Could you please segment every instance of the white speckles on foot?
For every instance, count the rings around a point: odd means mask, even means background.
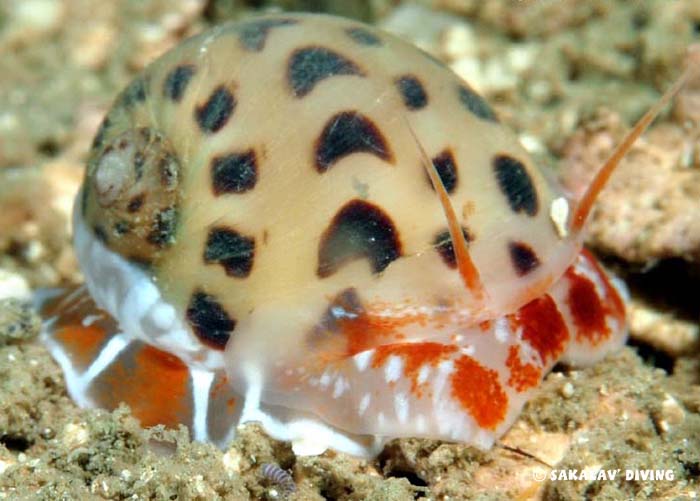
[[[209,401],[209,394],[211,385],[214,379],[214,373],[211,371],[193,368],[191,368],[190,373],[192,385],[192,395],[194,403],[193,414],[193,424],[192,431],[194,440],[206,441],[208,437],[207,426],[207,417]]]
[[[438,365],[437,374],[433,380],[433,404],[444,398],[442,394],[445,384],[446,384],[448,375],[453,371],[453,365],[452,361],[444,361]]]
[[[90,326],[102,318],[102,315],[87,315],[82,321],[83,328],[84,327],[88,327]]]
[[[332,378],[329,370],[326,370],[322,375],[319,380],[319,383],[321,387],[326,388],[330,383]]]
[[[374,354],[374,350],[369,350],[356,354],[353,358],[356,367],[359,372],[363,372],[368,366],[369,362]]]
[[[403,364],[403,359],[397,356],[393,355],[388,358],[388,359],[385,365],[385,379],[387,383],[391,383],[396,381],[400,378],[402,374]]]
[[[541,355],[537,352],[529,342],[520,342],[516,344],[519,346],[520,354],[520,358],[522,363],[527,363],[537,365],[535,366],[542,367],[542,362]]]
[[[421,385],[425,383],[428,379],[428,377],[430,373],[430,366],[425,364],[420,367],[416,380],[417,384]]]
[[[439,419],[437,420],[438,430],[441,435],[447,435],[451,427],[451,423],[446,419]]]
[[[373,457],[380,451],[385,441],[380,436],[370,443],[366,437],[350,434],[325,423],[307,412],[291,409],[284,409],[280,415],[281,408],[274,406],[267,406],[260,401],[260,390],[262,386],[261,376],[258,369],[252,366],[243,368],[248,388],[246,392],[242,415],[239,420],[239,427],[248,422],[259,422],[269,435],[275,439],[291,442],[293,451],[298,455],[317,455],[323,453],[328,447],[353,455],[364,457]]]
[[[371,400],[371,396],[369,393],[365,393],[362,397],[359,404],[358,413],[361,416],[365,413],[369,405]]]
[[[406,394],[399,392],[394,397],[394,409],[398,420],[401,424],[405,424],[408,420],[409,410],[409,402]]]
[[[497,341],[503,344],[507,342],[510,336],[510,330],[508,326],[508,321],[506,317],[498,317],[494,322],[494,333]]]
[[[419,414],[416,418],[415,422],[416,424],[416,430],[420,433],[424,433],[427,429],[427,424],[425,416],[421,414]]]
[[[98,356],[84,374],[80,376],[80,380],[85,380],[85,384],[87,385],[115,360],[120,353],[126,348],[129,343],[129,340],[122,336],[113,336],[102,349]]]
[[[349,385],[343,376],[338,376],[336,380],[335,380],[332,397],[335,399],[339,398],[343,394],[348,387],[349,389]]]
[[[463,430],[467,427],[464,421],[464,417],[462,414],[456,421],[452,421],[451,424],[450,436],[452,440],[458,440],[463,433]]]

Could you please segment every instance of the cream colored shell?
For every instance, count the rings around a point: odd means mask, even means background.
[[[579,247],[559,235],[549,213],[553,202],[563,195],[541,174],[512,134],[497,121],[478,116],[461,102],[458,88],[466,85],[448,69],[406,42],[347,20],[325,16],[284,14],[269,19],[292,21],[263,29],[261,50],[252,50],[244,44],[241,25],[219,27],[185,42],[153,63],[116,103],[93,151],[85,186],[85,219],[93,227],[111,219],[95,195],[95,174],[106,149],[117,138],[144,128],[161,138],[164,154],[152,153],[148,158],[168,157],[177,164],[177,193],[164,198],[177,207],[171,242],[151,252],[148,244],[120,246],[110,227],[103,229],[108,246],[146,265],[165,299],[184,317],[195,291],[202,291],[216,300],[236,325],[230,337],[236,360],[252,359],[263,365],[273,360],[306,358],[309,334],[318,325],[331,300],[349,287],[357,290],[365,306],[392,319],[418,311],[433,319],[455,319],[469,325],[510,312],[545,291],[572,262]],[[334,274],[321,278],[318,274],[320,240],[343,205],[357,198],[377,206],[394,222],[403,255],[375,274],[368,259],[359,258],[343,264]],[[435,236],[448,228],[444,211],[426,175],[421,149],[431,158],[448,149],[453,153],[459,180],[450,197],[461,223],[473,238],[468,248],[488,294],[485,305],[475,302],[455,269],[448,267],[435,246]],[[391,151],[392,162],[365,151],[346,155],[321,174],[314,165],[317,145],[329,118],[342,111],[359,112],[373,122]],[[361,74],[336,74],[320,79],[306,95],[296,96],[290,83],[289,68],[293,51],[312,46],[328,49],[352,62]],[[220,263],[206,263],[204,256],[208,235],[213,227],[229,227],[255,241],[251,272],[245,278],[229,276]],[[254,188],[241,193],[215,194],[212,183],[212,161],[218,156],[253,149],[257,157],[257,178]],[[494,156],[508,155],[525,165],[537,195],[537,212],[514,211],[494,172]],[[196,114],[222,85],[235,98],[235,106],[226,123],[216,132],[203,131]],[[421,81],[428,103],[415,111],[405,104],[395,80],[408,74]],[[540,264],[527,273],[518,273],[508,247],[513,241],[529,245]],[[194,70],[178,102],[165,92],[167,76],[182,64]],[[429,339],[431,330],[417,324],[401,333],[407,339]],[[358,28],[378,39],[380,44],[362,44],[347,31]],[[142,246],[148,256],[129,255]]]

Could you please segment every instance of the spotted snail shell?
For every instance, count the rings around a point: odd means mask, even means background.
[[[510,426],[542,378],[556,362],[592,363],[625,341],[624,307],[618,288],[582,247],[580,232],[569,232],[572,201],[542,173],[485,101],[447,67],[405,41],[354,21],[322,15],[281,14],[213,28],[182,43],[146,68],[119,96],[96,135],[74,214],[75,245],[91,299],[79,290],[63,298],[47,341],[66,371],[71,392],[83,404],[113,407],[124,399],[143,423],[189,424],[196,438],[226,444],[239,423],[258,420],[272,436],[292,441],[298,452],[316,452],[330,447],[362,455],[373,454],[385,440],[395,437],[434,437],[488,447]],[[67,361],[76,345],[89,355]],[[96,321],[94,315],[92,300],[105,311]]]

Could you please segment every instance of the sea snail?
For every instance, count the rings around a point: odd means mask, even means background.
[[[624,291],[582,247],[582,228],[593,203],[619,158],[681,84],[682,79],[637,126],[580,200],[573,200],[538,169],[488,104],[448,68],[413,46],[376,29],[345,19],[320,15],[280,14],[213,28],[186,41],[155,61],[120,94],[96,135],[74,211],[74,245],[87,286],[63,292],[43,303],[47,323],[42,338],[65,372],[70,395],[81,405],[112,408],[125,401],[143,424],[189,425],[195,439],[227,445],[240,423],[258,421],[271,436],[290,441],[298,454],[318,453],[328,448],[371,457],[389,438],[432,437],[488,448],[507,430],[542,379],[556,362],[589,365],[624,344],[626,337]]]

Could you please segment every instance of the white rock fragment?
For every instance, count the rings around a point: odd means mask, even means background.
[[[444,30],[442,37],[442,51],[449,60],[454,60],[466,57],[475,57],[475,51],[478,46],[473,30],[470,26],[463,24],[456,24]]]
[[[81,423],[80,424],[68,423],[63,430],[63,444],[68,449],[73,449],[86,445],[89,439],[89,433],[87,427]]]
[[[25,278],[18,274],[0,268],[0,300],[11,298],[24,299],[29,299],[31,293],[29,285]]]
[[[63,7],[62,2],[55,0],[25,0],[21,2],[16,2],[11,17],[13,21],[28,29],[39,31],[47,31],[56,27],[60,21],[63,13]]]
[[[665,398],[661,406],[661,415],[657,422],[658,426],[663,432],[667,432],[674,426],[681,424],[685,419],[685,411],[675,398],[669,394],[665,394]]]
[[[561,387],[560,392],[563,397],[567,399],[571,398],[574,394],[574,387],[572,383],[571,382],[567,382]]]
[[[3,458],[5,459],[0,459],[0,475],[2,475],[9,467],[13,466],[16,462],[9,458]]]
[[[241,467],[242,457],[239,451],[235,449],[231,449],[223,455],[222,460],[224,468],[230,475],[235,474],[239,474],[241,471]]]

